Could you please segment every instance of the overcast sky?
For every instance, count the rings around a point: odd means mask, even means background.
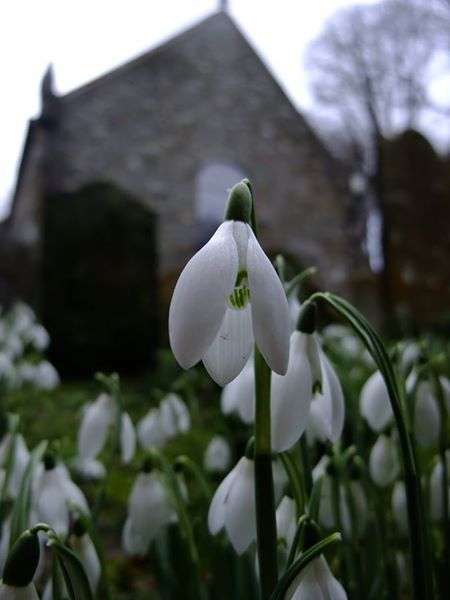
[[[2,83],[2,97],[0,117],[0,216],[6,214],[28,120],[39,113],[39,88],[41,79],[49,63],[54,65],[56,93],[63,94],[131,59],[152,48],[217,10],[220,1],[213,0],[3,0],[0,9],[1,24],[0,48]],[[229,12],[297,107],[308,109],[311,105],[302,63],[304,48],[320,31],[325,21],[336,9],[345,5],[356,4],[354,0],[229,0]],[[357,3],[375,1],[361,0]]]

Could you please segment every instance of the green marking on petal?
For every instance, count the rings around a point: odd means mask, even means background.
[[[244,309],[247,305],[250,299],[250,292],[247,286],[247,272],[243,270],[238,273],[236,280],[234,291],[232,293],[228,298],[228,300],[232,308],[239,310]]]

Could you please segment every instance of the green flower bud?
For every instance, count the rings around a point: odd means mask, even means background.
[[[321,538],[318,526],[313,520],[309,519],[305,521],[303,532],[303,551],[306,551],[320,541]]]
[[[307,300],[303,305],[300,312],[297,323],[297,330],[303,333],[312,335],[316,331],[317,309],[316,305],[314,302]]]
[[[16,541],[7,558],[3,574],[3,583],[9,586],[22,588],[30,584],[32,580],[38,565],[40,554],[40,546],[37,532],[26,530]]]
[[[245,223],[250,223],[252,201],[252,197],[250,189],[245,180],[244,180],[234,185],[230,191],[225,212],[225,220],[241,221]]]

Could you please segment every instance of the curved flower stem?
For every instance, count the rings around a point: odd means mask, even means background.
[[[330,293],[323,293],[319,292],[312,295],[309,300],[322,300],[332,307],[336,312],[346,319],[372,356],[385,381],[397,429],[399,439],[405,482],[412,562],[412,572],[414,595],[415,600],[431,600],[433,596],[433,584],[424,507],[418,468],[413,446],[408,429],[402,405],[400,389],[392,364],[381,341],[364,316],[345,300]]]
[[[272,467],[270,397],[271,371],[257,348],[255,346],[255,436],[255,453],[254,457],[255,469],[255,494],[257,541],[261,594],[261,600],[267,600],[270,596],[278,581],[277,564],[277,542],[275,508]]]
[[[305,513],[307,499],[302,479],[294,460],[292,456],[289,452],[284,452],[279,455],[290,484],[292,493],[294,497],[296,506],[297,519]]]

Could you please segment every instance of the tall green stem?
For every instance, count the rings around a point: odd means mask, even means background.
[[[255,491],[257,542],[261,593],[261,600],[265,600],[269,598],[278,581],[277,564],[277,541],[274,492],[272,469],[270,397],[271,371],[257,348],[255,348],[255,454],[254,458],[255,466]]]
[[[412,572],[414,595],[415,600],[431,600],[433,596],[433,584],[425,516],[419,472],[412,442],[408,430],[405,416],[403,411],[400,390],[394,370],[384,347],[377,335],[365,318],[351,305],[341,298],[329,293],[316,293],[309,300],[324,300],[347,320],[372,356],[385,381],[397,429],[405,479],[405,488],[406,492],[412,562]]]

